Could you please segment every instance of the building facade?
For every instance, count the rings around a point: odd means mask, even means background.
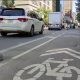
[[[64,21],[72,22],[72,4],[73,0],[64,0],[63,5],[63,9]]]
[[[42,8],[48,9],[52,11],[56,11],[56,0],[15,0],[15,4],[13,4],[17,7],[22,7],[30,10],[31,8],[31,10],[35,9],[39,7],[44,7]]]
[[[31,10],[35,9],[39,7],[44,7],[42,8],[48,9],[52,11],[56,11],[59,12],[60,10],[60,0],[13,0],[14,2],[15,7],[21,7],[27,9],[31,9]],[[1,6],[1,2],[3,1],[0,0],[0,4]]]
[[[63,10],[64,14],[69,13],[67,12],[72,12],[72,0],[64,0],[64,4],[62,5],[64,5],[64,9]]]

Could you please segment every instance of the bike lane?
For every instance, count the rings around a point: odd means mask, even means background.
[[[80,80],[80,67],[79,63],[80,61],[80,57],[76,55],[75,54],[70,52],[66,50],[62,50],[62,51],[57,52],[55,51],[46,53],[48,54],[43,54],[39,56],[41,57],[35,59],[35,60],[31,61],[33,64],[27,66],[18,71],[15,75],[13,79],[14,80]],[[37,62],[36,59],[38,60]],[[35,62],[36,64],[33,63]]]
[[[41,56],[37,58],[37,56],[35,60],[31,61],[33,64],[27,66],[18,71],[15,75],[13,79],[14,80],[18,80],[16,79],[21,80],[80,80],[80,63],[79,65],[80,59],[80,52],[75,50],[74,50],[75,48],[75,46],[73,50],[72,48],[71,50],[71,45],[73,44],[68,43],[66,46],[68,45],[69,48],[59,48],[59,46],[57,46],[57,48],[50,50],[48,50],[52,48],[52,46],[48,44],[47,44],[41,48],[39,49],[37,49],[39,53],[36,54],[40,55]],[[39,52],[43,47],[45,48],[45,52],[41,51],[43,52]],[[34,53],[36,53],[36,52],[35,50]],[[75,40],[72,41],[75,42]],[[54,40],[53,43],[55,42]],[[62,41],[62,38],[61,39]],[[48,47],[49,46],[51,47]]]
[[[45,45],[32,51],[28,54],[24,56],[20,57],[19,58],[14,60],[14,61],[12,60],[9,62],[13,64],[8,64],[2,68],[1,68],[0,72],[3,72],[1,73],[0,74],[0,76],[4,75],[6,77],[0,80],[6,80],[4,79],[9,80],[80,80],[79,73],[80,75],[80,71],[79,67],[80,69],[79,61],[80,63],[80,58],[78,53],[80,53],[80,52],[74,51],[71,49],[70,51],[70,48],[62,48],[60,49],[58,45],[56,49],[57,50],[53,50],[53,46],[49,45],[50,44],[45,44]],[[56,39],[53,41],[52,41],[55,45],[55,41],[57,44]],[[4,73],[9,73],[5,75],[4,74]],[[63,39],[61,38],[60,38],[61,40]],[[45,48],[44,49],[44,50],[41,49]],[[9,79],[8,77],[9,75]],[[59,52],[56,52],[57,51]]]

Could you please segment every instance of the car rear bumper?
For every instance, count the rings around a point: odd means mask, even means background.
[[[0,27],[0,32],[4,32],[11,33],[17,33],[26,32],[30,32],[30,30],[28,29],[16,28],[3,27]]]
[[[48,28],[53,29],[61,29],[61,25],[49,25]]]

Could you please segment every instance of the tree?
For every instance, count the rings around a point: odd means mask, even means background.
[[[79,12],[80,12],[80,0],[77,0],[76,7],[77,5],[76,11]]]
[[[2,0],[2,4],[6,7],[9,8],[14,6],[14,0]]]
[[[80,24],[80,12],[78,13],[77,14],[77,19]]]
[[[42,7],[38,7],[40,8],[37,8],[36,12],[40,13],[43,17],[44,15],[44,18],[43,19],[45,24],[48,24],[48,13],[51,11],[48,9],[46,9]]]

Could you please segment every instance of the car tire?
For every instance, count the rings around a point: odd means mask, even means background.
[[[34,37],[34,26],[32,26],[29,34],[31,38],[33,35]]]
[[[40,30],[39,34],[43,34],[44,28],[44,26],[42,26],[41,31]]]
[[[59,30],[63,29],[61,28],[60,26]]]
[[[5,32],[1,32],[2,37],[3,36],[7,36],[7,33]]]
[[[62,30],[62,26],[60,26],[59,30]]]

